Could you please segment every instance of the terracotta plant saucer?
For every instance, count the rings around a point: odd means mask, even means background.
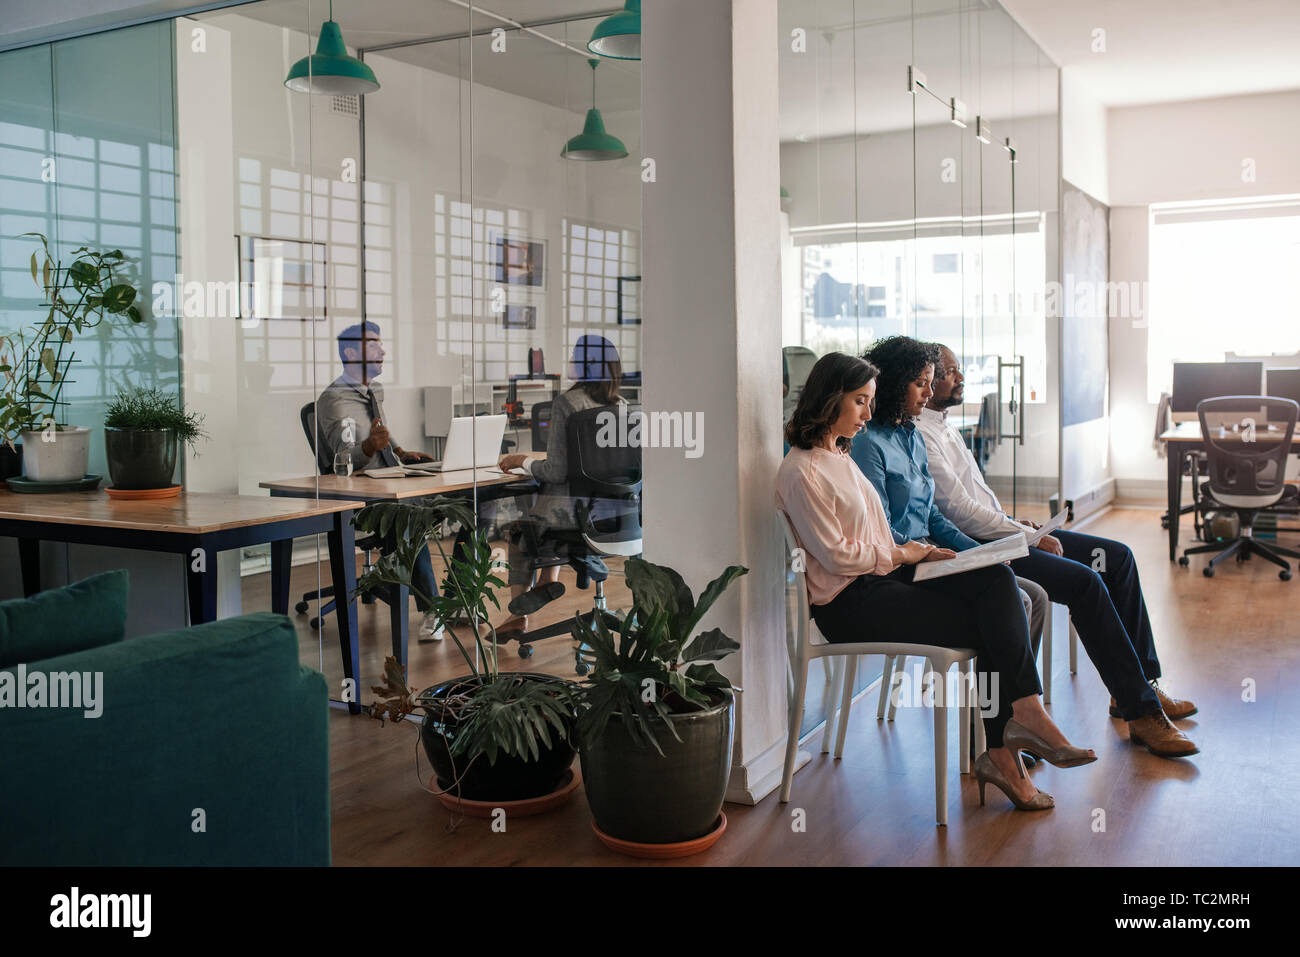
[[[565,776],[558,787],[550,793],[533,798],[511,801],[479,801],[460,798],[450,793],[441,793],[435,778],[427,786],[447,809],[471,817],[490,818],[497,808],[505,810],[507,818],[538,815],[566,803],[578,786],[578,780],[572,769],[565,771]]]
[[[111,486],[105,488],[105,492],[113,499],[122,500],[148,500],[165,499],[177,497],[183,488],[180,484],[169,487],[137,490],[119,489]]]
[[[701,837],[687,841],[659,844],[648,844],[622,840],[610,836],[601,831],[593,819],[591,828],[606,846],[620,853],[638,858],[664,860],[686,857],[703,852],[713,846],[727,829],[727,818],[724,812],[720,812],[712,830]]]

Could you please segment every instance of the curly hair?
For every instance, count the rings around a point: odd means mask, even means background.
[[[820,358],[812,368],[804,385],[795,409],[785,427],[785,439],[793,447],[810,450],[825,437],[839,413],[840,404],[845,395],[859,391],[879,374],[879,369],[869,361],[854,356],[833,352]],[[836,444],[841,450],[848,451],[851,445],[851,439],[839,436]]]
[[[926,366],[938,364],[941,355],[937,346],[900,335],[878,340],[862,357],[881,369],[877,387],[875,417],[883,423],[894,424],[901,422],[905,415],[903,404],[907,386],[921,376]]]

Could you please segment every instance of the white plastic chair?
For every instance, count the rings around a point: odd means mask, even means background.
[[[1043,695],[1043,705],[1051,705],[1052,657],[1052,635],[1053,613],[1050,604],[1045,623],[1041,651],[1041,663]],[[1077,654],[1078,636],[1073,622],[1069,620],[1069,671],[1071,675],[1077,674]]]
[[[823,752],[827,751],[838,713],[835,758],[841,758],[852,704],[858,655],[879,654],[887,657],[913,655],[925,657],[934,676],[934,752],[936,817],[938,825],[947,825],[947,755],[948,711],[944,678],[953,664],[962,663],[963,678],[973,687],[975,652],[969,649],[951,648],[901,642],[874,642],[828,643],[811,619],[804,572],[796,569],[796,614],[797,634],[792,665],[794,679],[788,717],[788,735],[780,802],[789,803],[799,740],[799,733],[806,695],[809,665],[816,658],[835,658],[835,663],[826,725],[823,735]],[[969,772],[970,730],[974,721],[977,754],[986,749],[984,732],[974,694],[968,694],[966,704],[961,710],[959,741],[960,769],[964,773]],[[778,516],[784,533],[788,555],[793,555],[799,546],[788,517],[778,509]],[[841,692],[838,709],[833,706],[835,691]],[[846,659],[846,667],[841,668],[839,659]]]

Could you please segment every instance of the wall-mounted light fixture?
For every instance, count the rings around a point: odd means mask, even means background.
[[[964,103],[955,97],[950,99],[950,122],[956,126],[962,128],[966,128],[966,108]]]

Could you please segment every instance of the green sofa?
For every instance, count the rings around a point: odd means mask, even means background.
[[[128,582],[126,572],[117,570],[23,600],[0,603],[0,865],[329,865],[328,692],[322,674],[299,664],[295,630],[286,616],[259,613],[124,641]]]

